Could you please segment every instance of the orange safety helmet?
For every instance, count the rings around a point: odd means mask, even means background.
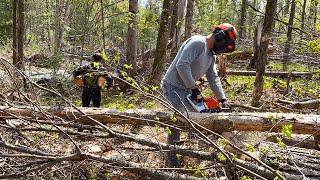
[[[224,32],[228,32],[229,39],[230,38],[234,40],[238,39],[237,38],[238,33],[237,32],[236,28],[232,25],[228,23],[224,23],[216,26],[212,26],[212,31],[221,30],[226,31]]]
[[[236,28],[232,25],[228,23],[224,23],[216,26],[212,26],[213,34],[214,32],[215,44],[215,48],[213,49],[212,50],[217,54],[225,52],[233,52],[235,49],[235,42],[237,38],[237,32]]]

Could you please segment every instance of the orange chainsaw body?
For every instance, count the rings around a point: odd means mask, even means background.
[[[209,110],[210,109],[215,109],[220,108],[218,99],[215,97],[207,97],[209,98],[205,98],[205,102]]]

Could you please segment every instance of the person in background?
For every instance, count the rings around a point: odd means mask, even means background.
[[[107,70],[103,67],[102,62],[103,58],[101,54],[99,53],[95,53],[91,58],[92,62],[88,65],[81,67],[72,72],[74,79],[79,78],[79,76],[81,76],[83,89],[82,96],[82,106],[85,107],[89,107],[92,100],[94,108],[95,107],[100,107],[101,103],[101,89],[102,87],[105,83],[107,80],[108,86],[112,86],[112,79],[106,75],[101,73]]]
[[[162,82],[162,87],[165,98],[178,110],[181,112],[190,111],[194,111],[194,110],[186,98],[191,93],[191,99],[198,101],[202,101],[203,98],[196,82],[199,79],[204,75],[206,75],[211,89],[220,102],[225,104],[227,99],[225,94],[219,77],[217,73],[215,63],[217,54],[233,52],[235,49],[235,43],[237,36],[237,31],[233,25],[226,23],[212,27],[212,33],[206,36],[197,35],[191,37],[184,42],[180,48],[176,56],[167,71]],[[174,145],[180,141],[180,131],[171,128],[171,132],[168,136],[168,143]],[[170,152],[168,154],[168,163],[170,167],[180,167],[180,160],[174,153]]]

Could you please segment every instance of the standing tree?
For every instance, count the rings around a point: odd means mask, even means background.
[[[304,0],[303,3],[302,9],[301,22],[301,30],[303,31],[300,31],[300,36],[301,40],[303,37],[303,32],[305,24],[305,17],[306,11],[305,13],[306,5],[307,0]]]
[[[170,33],[169,29],[170,15],[170,7],[172,3],[172,0],[164,0],[163,5],[161,16],[161,20],[159,29],[158,33],[156,49],[155,55],[155,59],[154,60],[151,74],[149,78],[149,82],[153,84],[159,83],[161,79],[163,70],[164,70],[164,62],[166,62],[166,54],[167,44],[169,37]]]
[[[260,45],[256,50],[258,54],[258,57],[256,66],[256,77],[254,85],[253,96],[251,104],[254,106],[258,106],[259,105],[259,101],[263,93],[263,88],[264,82],[263,78],[265,71],[266,62],[267,56],[267,51],[273,23],[274,19],[275,11],[277,4],[277,0],[268,0],[266,5],[266,9],[265,14],[263,26],[260,43]]]
[[[129,75],[131,76],[135,76],[137,73],[137,65],[136,61],[137,57],[137,20],[138,4],[138,0],[129,0],[129,5],[130,19],[128,24],[128,28],[127,43],[128,44],[127,49],[127,63],[132,65],[132,69],[129,70]]]
[[[18,64],[17,51],[18,50],[17,47],[17,12],[18,4],[18,0],[13,0],[13,10],[12,14],[13,14],[12,18],[13,24],[12,22],[13,42],[12,46],[13,50],[13,64],[16,65]]]
[[[192,23],[193,16],[194,6],[194,0],[188,0],[187,3],[187,7],[185,21],[185,36],[184,38],[185,40],[189,38],[190,36],[191,38],[192,30],[193,21]]]
[[[245,24],[246,18],[246,14],[247,0],[242,0],[241,9],[241,15],[240,15],[238,28],[239,38],[241,41],[244,37],[245,38],[246,31],[245,28],[246,28]]]
[[[295,7],[296,5],[295,0],[292,0],[290,15],[288,27],[287,34],[287,40],[285,44],[285,47],[283,57],[283,70],[286,72],[289,61],[289,56],[290,48],[292,41],[292,33],[294,20],[295,14]]]
[[[56,0],[55,7],[55,21],[54,38],[54,52],[55,54],[60,52],[62,40],[63,29],[63,25],[62,18],[63,0]]]
[[[101,15],[102,31],[102,36],[103,46],[103,50],[106,50],[105,35],[105,24],[104,11],[104,7],[103,0],[100,0],[101,8]],[[129,6],[131,3],[131,1],[129,1]],[[129,10],[130,12],[130,9]]]
[[[13,29],[15,29],[17,30],[13,30],[13,63],[18,69],[23,70],[24,70],[24,43],[25,23],[25,19],[24,12],[25,14],[24,8],[25,10],[24,4],[24,0],[16,0],[14,1],[13,2]]]

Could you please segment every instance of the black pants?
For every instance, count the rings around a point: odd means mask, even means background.
[[[101,88],[93,88],[85,87],[83,88],[82,101],[82,106],[85,107],[89,107],[90,105],[91,99],[93,102],[93,106],[96,107],[100,107],[101,101]]]

